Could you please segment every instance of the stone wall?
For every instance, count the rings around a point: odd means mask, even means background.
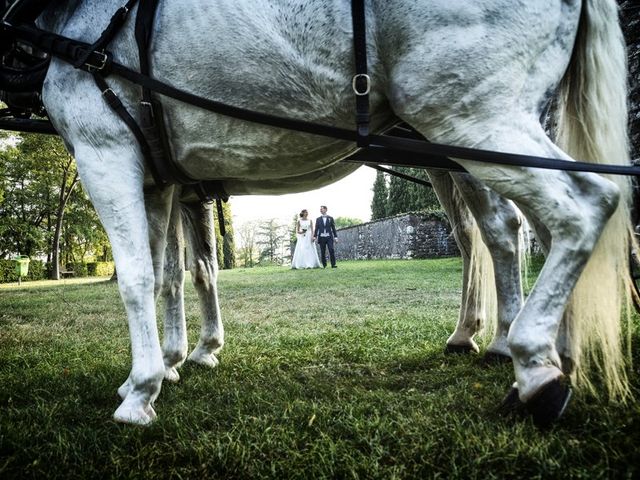
[[[442,219],[436,215],[423,213],[408,213],[380,220],[345,228],[338,230],[338,243],[336,247],[336,255],[338,259],[345,260],[430,258],[448,256],[458,256],[459,252],[447,221]]]

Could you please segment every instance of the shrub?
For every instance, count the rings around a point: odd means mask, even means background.
[[[28,280],[42,280],[48,278],[48,264],[42,261],[38,260],[31,260],[29,264],[29,269],[28,274],[26,278]]]
[[[114,271],[114,262],[90,262],[86,264],[87,268],[87,272],[88,276],[111,276]]]
[[[66,264],[65,269],[68,271],[73,271],[75,277],[84,277],[88,276],[87,264],[82,262],[71,262]]]
[[[18,282],[18,276],[16,273],[15,261],[11,259],[0,259],[0,283]],[[38,260],[30,260],[28,275],[21,280],[41,280],[47,278],[47,265],[45,262]]]

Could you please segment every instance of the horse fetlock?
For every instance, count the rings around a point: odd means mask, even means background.
[[[163,358],[164,364],[166,368],[177,367],[181,366],[184,362],[187,356],[188,351],[188,347],[186,344],[183,346],[174,348],[165,346],[163,349]]]
[[[511,351],[507,341],[506,336],[496,336],[487,348],[487,353],[497,355],[503,356],[511,358]]]
[[[124,400],[128,395],[132,389],[132,387],[130,377],[118,388],[117,392],[120,397]]]

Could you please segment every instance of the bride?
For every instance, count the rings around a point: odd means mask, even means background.
[[[313,223],[308,217],[308,211],[305,209],[301,211],[299,220],[296,223],[297,240],[291,266],[292,269],[321,268],[316,248],[312,240],[313,236]]]

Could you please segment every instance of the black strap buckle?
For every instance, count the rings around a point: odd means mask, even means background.
[[[99,72],[103,70],[106,66],[109,58],[107,54],[103,51],[93,51],[84,65],[87,71],[91,73]],[[95,56],[99,56],[98,61],[94,63]]]

